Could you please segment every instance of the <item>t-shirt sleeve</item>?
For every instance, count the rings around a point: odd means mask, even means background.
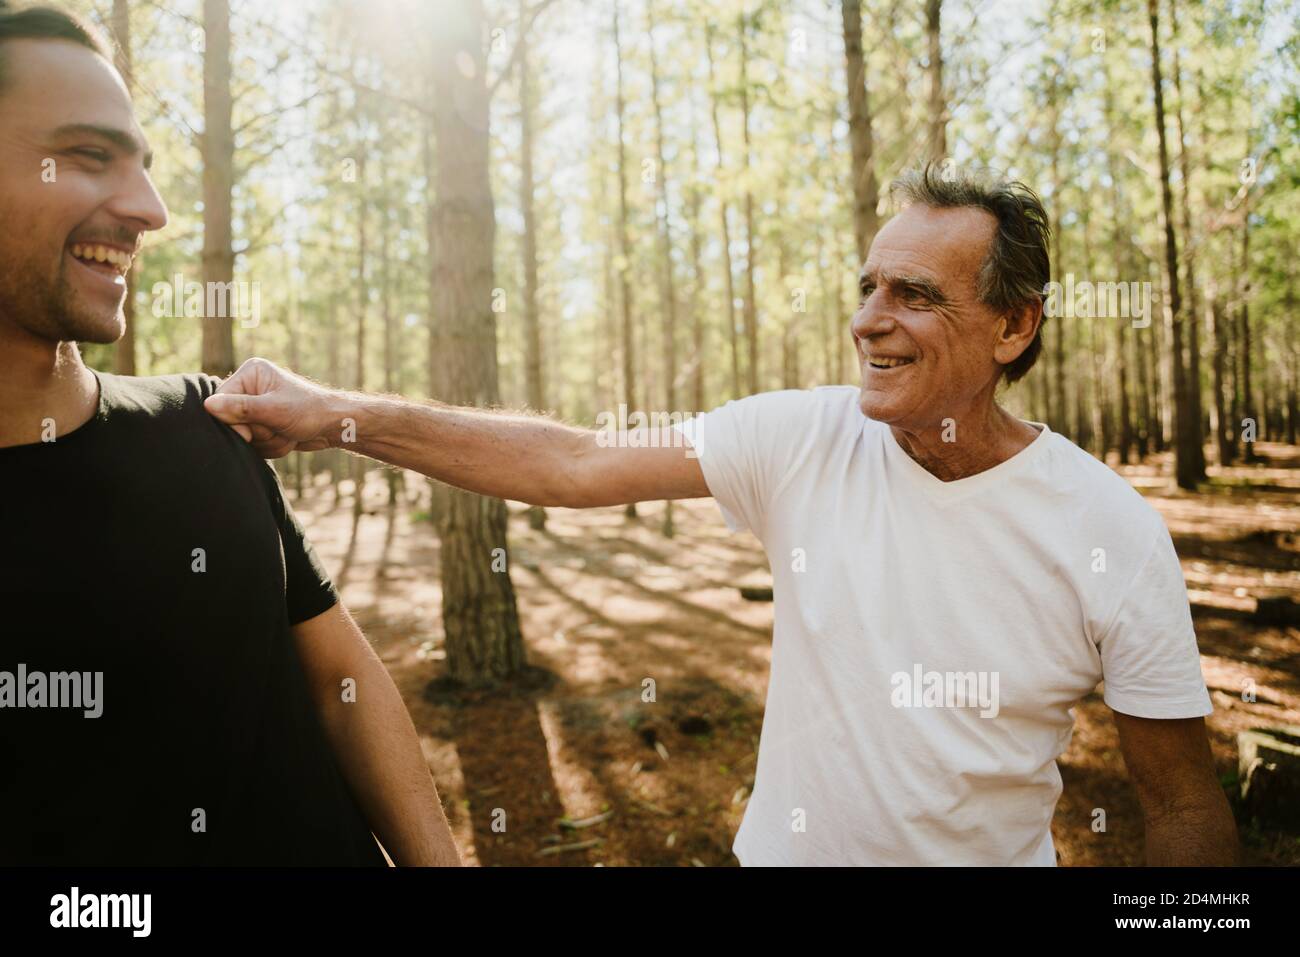
[[[1099,644],[1106,704],[1118,712],[1142,718],[1171,719],[1204,716],[1214,711],[1200,666],[1200,657],[1183,573],[1168,530],[1160,522],[1154,548],[1130,584]]]
[[[295,625],[319,615],[338,603],[338,595],[320,559],[284,495],[283,488],[274,469],[269,463],[263,462],[283,549],[285,567],[286,605],[289,624]]]
[[[727,526],[733,531],[750,530],[762,541],[769,503],[799,462],[801,441],[808,436],[815,398],[811,392],[800,390],[779,390],[732,400],[717,408],[673,426],[689,440],[701,466],[708,489],[717,502]]]

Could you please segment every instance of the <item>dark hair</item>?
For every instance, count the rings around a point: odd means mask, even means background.
[[[4,41],[20,39],[45,39],[70,41],[83,46],[99,54],[112,63],[113,57],[111,48],[98,31],[76,15],[49,7],[33,7],[15,10],[4,0],[0,0],[0,90],[5,83],[5,66]]]
[[[998,311],[1009,311],[1033,302],[1042,303],[1050,278],[1050,223],[1041,199],[1029,186],[1017,181],[1007,181],[990,169],[931,163],[905,172],[890,184],[890,195],[899,197],[904,204],[917,203],[936,208],[977,207],[995,216],[998,225],[978,277],[979,300]],[[1032,341],[1020,356],[1003,367],[1003,375],[1009,384],[1021,379],[1034,365],[1042,349],[1042,324]]]

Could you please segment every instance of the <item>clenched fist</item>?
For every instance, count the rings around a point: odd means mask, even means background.
[[[232,427],[265,458],[278,458],[292,451],[314,451],[333,447],[342,431],[345,414],[340,411],[339,395],[261,358],[249,358],[205,402],[205,409],[216,418]]]

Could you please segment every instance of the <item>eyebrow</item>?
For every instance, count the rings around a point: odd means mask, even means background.
[[[143,165],[146,170],[151,168],[154,156],[153,151],[130,132],[116,128],[87,123],[74,123],[58,127],[52,134],[57,138],[81,135],[92,135],[113,143],[122,152],[129,157],[143,152]]]
[[[860,274],[858,281],[860,291],[867,281],[881,283],[891,287],[912,286],[918,289],[935,303],[943,304],[948,302],[948,298],[937,283],[927,277],[917,275],[896,273],[887,273],[879,274],[874,270],[864,268]]]

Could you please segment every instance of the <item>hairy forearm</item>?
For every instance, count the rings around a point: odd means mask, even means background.
[[[372,655],[365,658],[353,669],[359,673],[345,676],[318,689],[317,705],[325,733],[346,780],[370,826],[396,864],[403,866],[453,866],[461,864],[435,785],[421,752],[418,737],[399,693],[381,662]],[[355,701],[345,700],[341,690],[341,678],[355,678]]]
[[[1145,823],[1146,839],[1146,857],[1148,866],[1237,866],[1239,862],[1239,842],[1236,827],[1226,799],[1220,792],[1194,805],[1147,814]]]
[[[543,417],[418,403],[392,398],[346,393],[338,396],[336,417],[341,424],[346,418],[355,423],[355,442],[342,432],[337,443],[341,448],[421,473],[445,483],[480,494],[545,506],[581,506],[585,503],[576,478],[575,462],[584,445],[594,446],[593,434]]]

